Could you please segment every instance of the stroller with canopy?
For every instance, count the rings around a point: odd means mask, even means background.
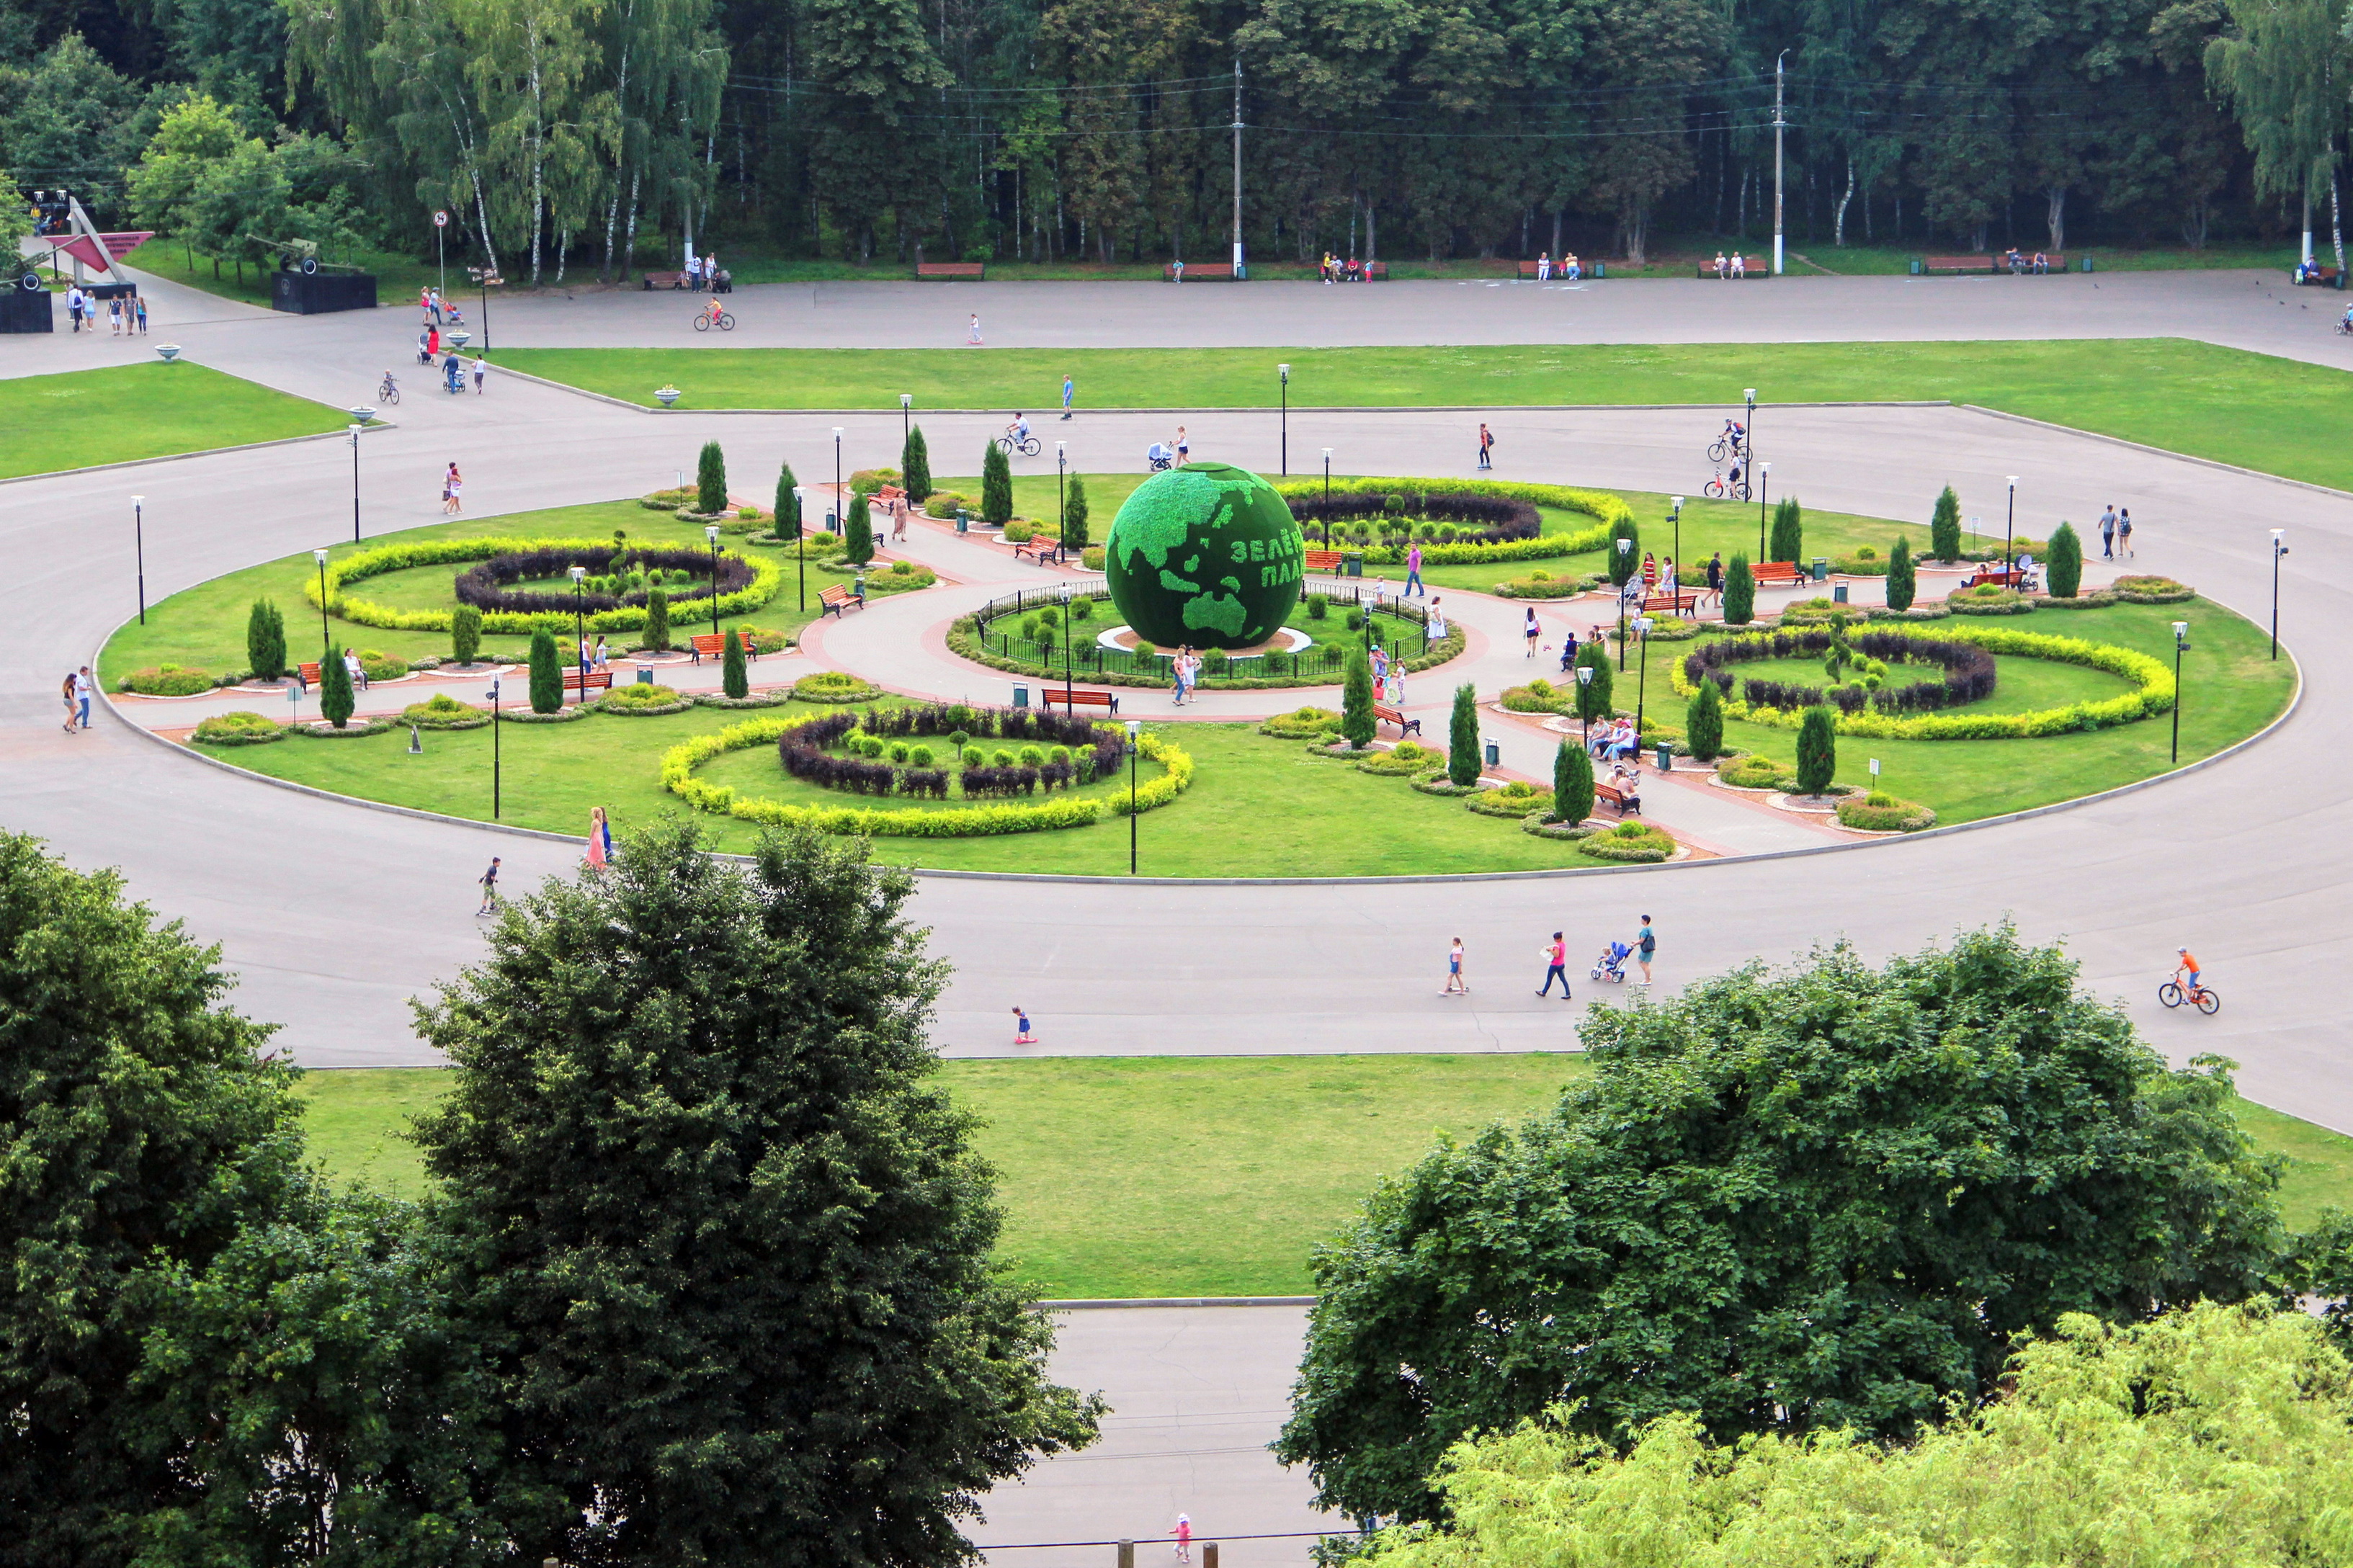
[[[1613,941],[1607,944],[1590,972],[1590,978],[1622,984],[1625,978],[1623,964],[1632,950],[1629,944]]]

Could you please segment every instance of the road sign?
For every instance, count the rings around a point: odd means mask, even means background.
[[[448,222],[448,216],[446,211],[437,209],[433,214],[433,222],[436,228],[446,227]]]

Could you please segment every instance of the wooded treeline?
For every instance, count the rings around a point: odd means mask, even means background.
[[[298,155],[292,199],[316,227],[320,203],[375,243],[429,253],[428,211],[448,208],[467,252],[520,280],[626,270],[632,255],[675,256],[679,238],[853,259],[1223,260],[1231,236],[1238,74],[1244,235],[1254,258],[1308,260],[1323,250],[1402,258],[1580,251],[1641,258],[1658,233],[1752,245],[1770,234],[1776,61],[1786,67],[1788,229],[1796,245],[2047,248],[2277,238],[2314,213],[2332,226],[2353,61],[2343,0],[1764,1],[1743,9],[1694,0],[0,0],[0,153],[23,186],[76,181],[126,223],[193,221],[132,200],[121,175],[174,108],[208,95],[266,152],[310,136],[333,144]]]

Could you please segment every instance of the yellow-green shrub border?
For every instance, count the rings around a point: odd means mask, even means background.
[[[1489,495],[1585,513],[1599,520],[1594,527],[1571,533],[1549,534],[1493,544],[1425,543],[1421,547],[1425,565],[1470,564],[1566,556],[1599,549],[1608,542],[1616,522],[1636,521],[1631,508],[1617,494],[1563,486],[1508,481],[1388,476],[1350,480],[1351,488],[1369,493],[1443,493]],[[1405,552],[1398,547],[1374,545],[1361,549],[1367,562],[1388,564],[1402,563]],[[1321,480],[1276,483],[1276,492],[1287,498],[1322,495]]]
[[[542,550],[613,550],[611,539],[486,537],[471,539],[419,541],[383,545],[328,563],[323,572],[327,610],[348,622],[382,628],[427,631],[449,629],[454,608],[407,611],[343,594],[343,584],[394,571]],[[749,586],[719,597],[717,613],[723,616],[746,615],[767,605],[781,588],[781,569],[766,558],[738,555],[754,572]],[[573,616],[550,612],[489,611],[482,614],[482,629],[497,633],[527,633],[543,626],[560,632],[575,626]],[[644,626],[647,614],[641,606],[600,611],[586,616],[586,628],[595,631],[635,631]],[[313,608],[321,605],[322,584],[317,573],[304,576],[303,596]],[[712,613],[708,601],[692,605],[698,616]]]

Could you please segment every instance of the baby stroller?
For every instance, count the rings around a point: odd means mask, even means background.
[[[1148,448],[1147,458],[1152,471],[1166,471],[1172,468],[1174,453],[1163,443],[1155,442]]]
[[[1623,965],[1631,950],[1628,944],[1613,941],[1609,942],[1590,972],[1590,978],[1622,984],[1625,978]]]

